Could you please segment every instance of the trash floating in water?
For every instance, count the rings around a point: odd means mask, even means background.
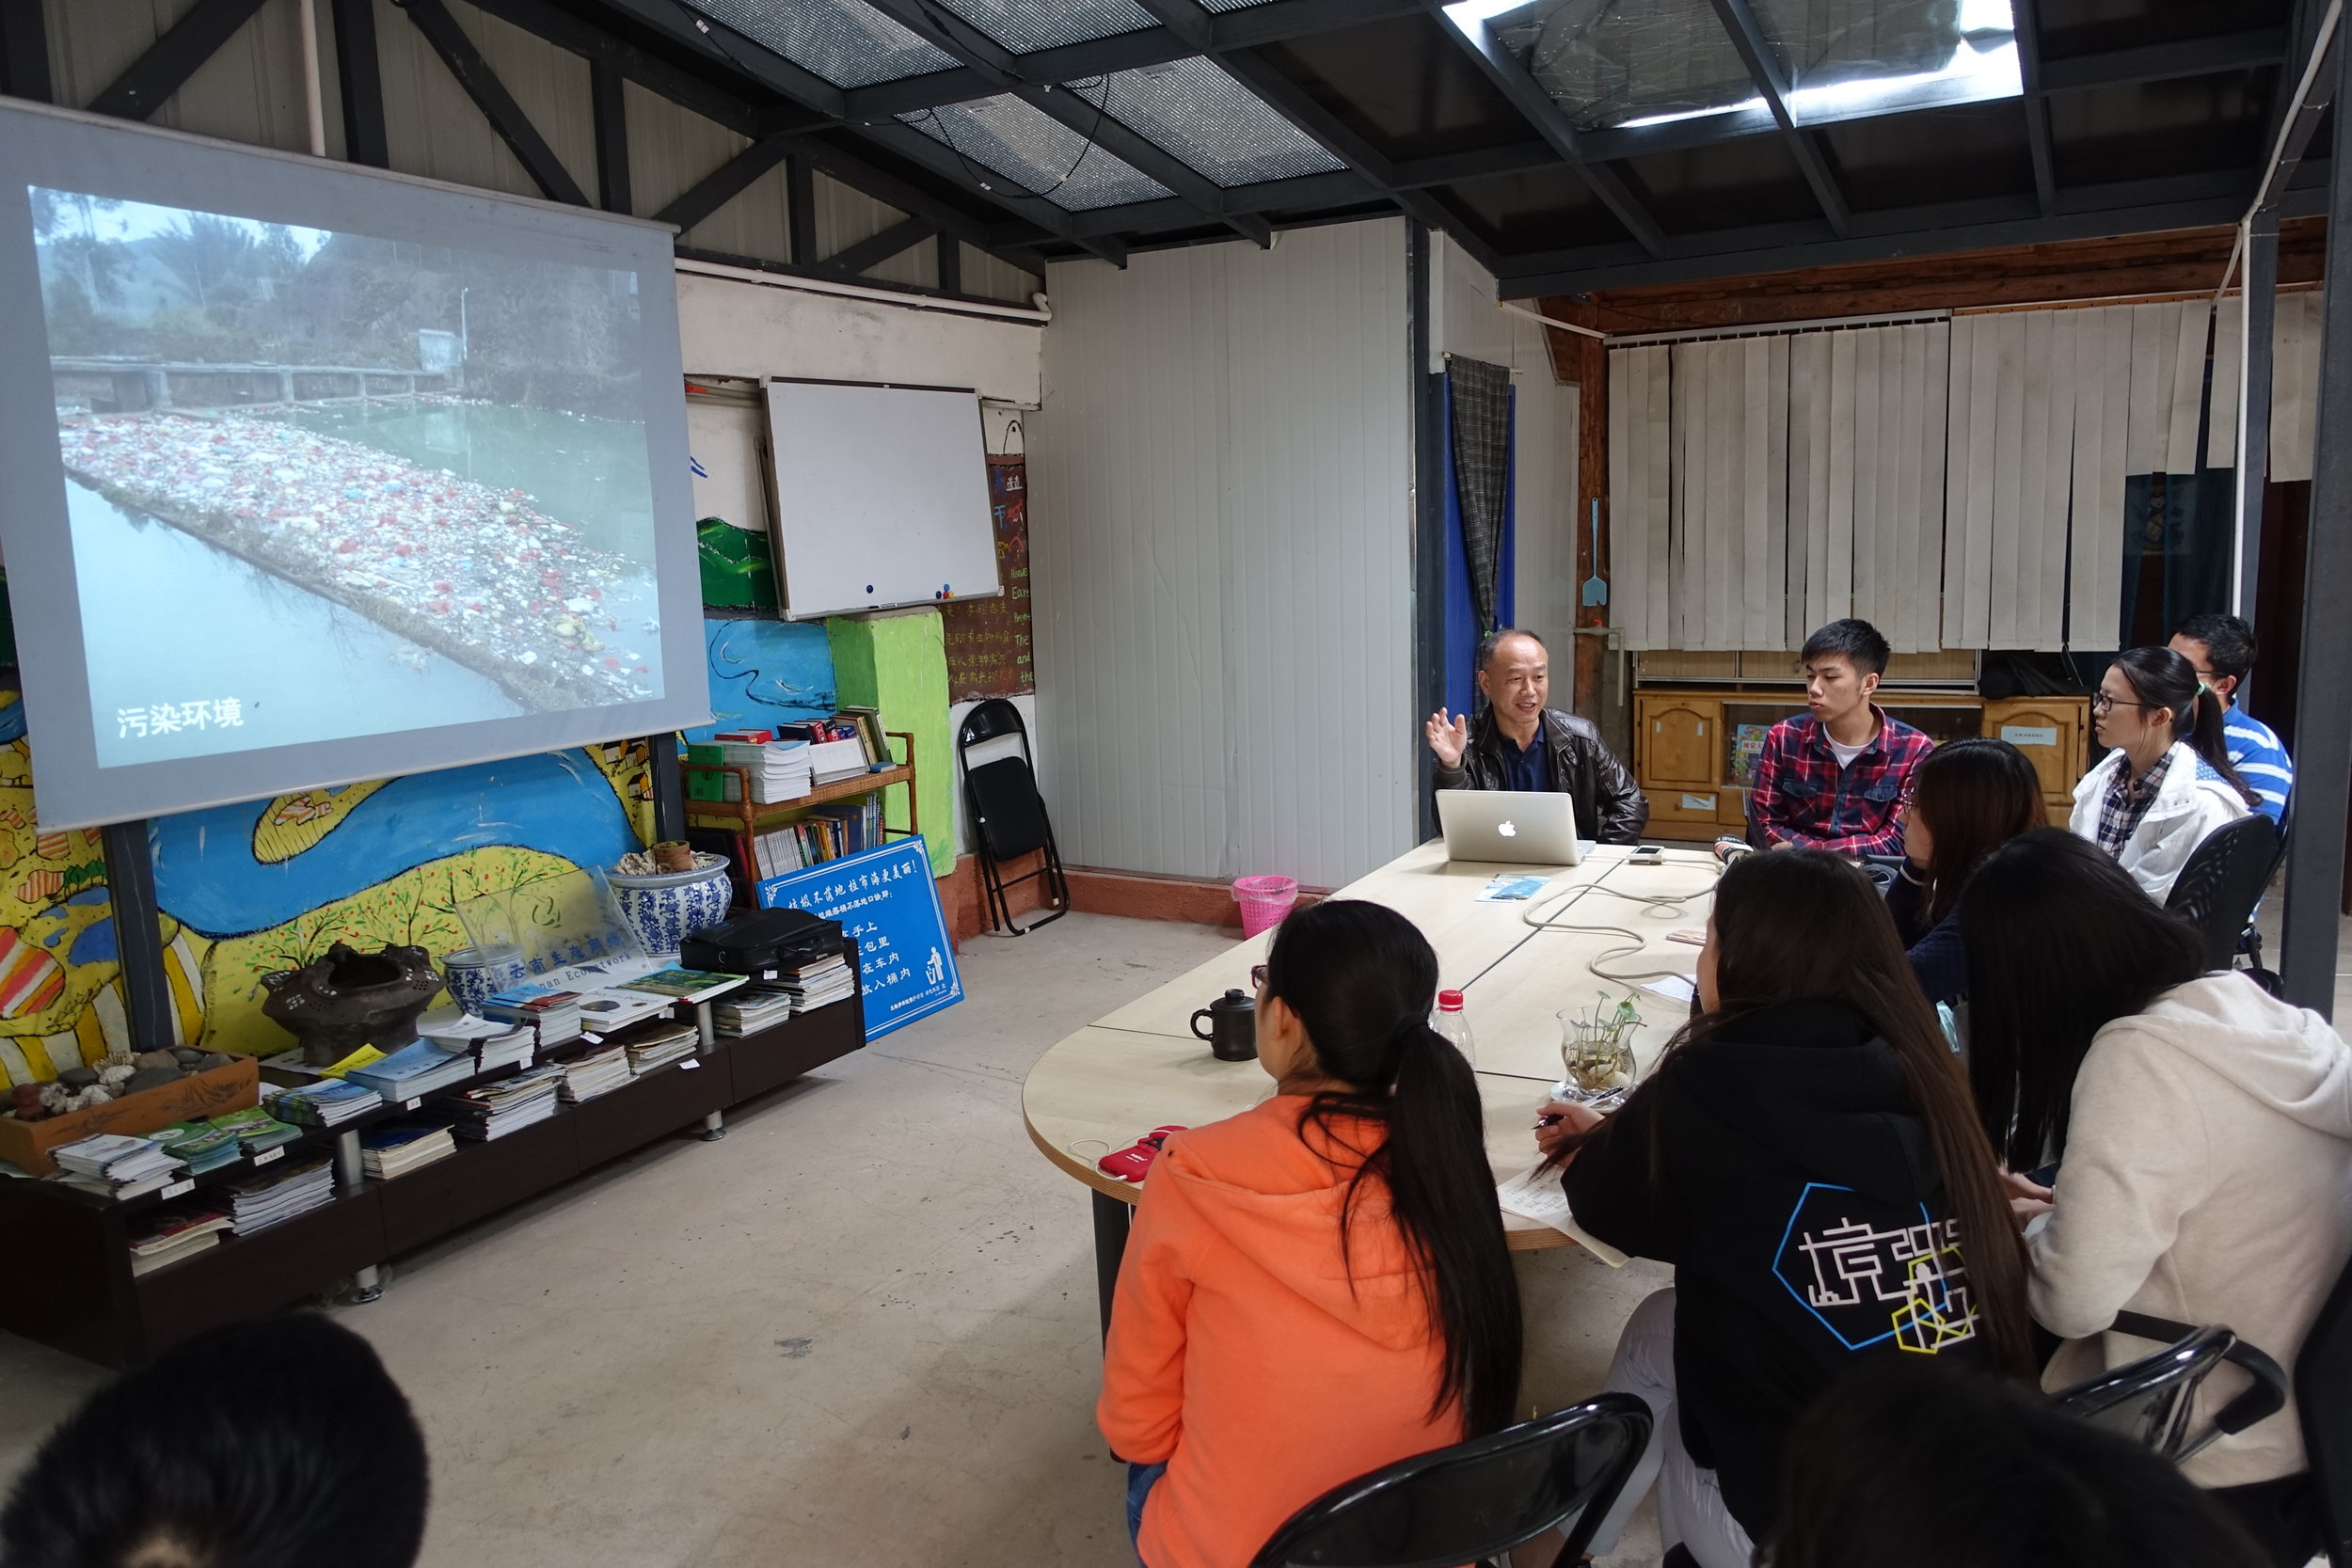
[[[599,610],[609,585],[650,573],[650,564],[585,545],[575,529],[538,511],[531,496],[422,467],[360,444],[268,420],[170,414],[72,419],[60,422],[59,440],[67,471],[113,500],[231,552],[486,676],[533,709],[553,710],[651,697],[648,664],[617,655],[597,633],[616,628]]]

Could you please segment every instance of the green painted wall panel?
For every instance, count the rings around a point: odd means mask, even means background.
[[[843,705],[879,707],[884,730],[912,732],[915,737],[919,824],[925,834],[934,876],[947,876],[954,864],[952,739],[948,725],[948,685],[942,618],[935,610],[926,609],[902,613],[829,619],[826,624],[834,659],[838,700]],[[900,786],[885,792],[886,819],[893,828],[907,826],[907,790]]]

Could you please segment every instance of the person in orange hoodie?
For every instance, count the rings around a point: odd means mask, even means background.
[[[1474,1075],[1460,1053],[1428,1027],[1438,967],[1426,940],[1399,913],[1373,903],[1332,899],[1290,914],[1256,974],[1258,1056],[1278,1092],[1250,1112],[1169,1136],[1143,1186],[1115,1296],[1097,1421],[1114,1450],[1130,1463],[1129,1522],[1146,1568],[1244,1568],[1277,1528],[1303,1505],[1356,1475],[1507,1425],[1517,1397],[1522,1341],[1519,1298],[1495,1197]]]

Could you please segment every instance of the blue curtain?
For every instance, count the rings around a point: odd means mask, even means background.
[[[1440,445],[1445,459],[1442,479],[1446,528],[1445,619],[1445,703],[1452,713],[1474,712],[1475,700],[1472,656],[1485,628],[1479,623],[1471,591],[1471,566],[1456,467],[1453,422],[1453,400],[1450,395],[1444,402]],[[1502,475],[1501,526],[1496,575],[1495,625],[1509,626],[1515,619],[1516,443],[1508,438],[1516,424],[1516,388],[1508,388]]]

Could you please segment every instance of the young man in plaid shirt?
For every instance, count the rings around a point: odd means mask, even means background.
[[[1768,732],[1755,768],[1750,800],[1753,818],[1768,847],[1806,847],[1854,856],[1903,853],[1899,812],[1908,791],[1911,769],[1934,744],[1923,733],[1888,716],[1871,701],[1891,653],[1886,640],[1866,621],[1846,618],[1820,628],[1805,642],[1801,657],[1806,678],[1808,714],[1783,721]]]

